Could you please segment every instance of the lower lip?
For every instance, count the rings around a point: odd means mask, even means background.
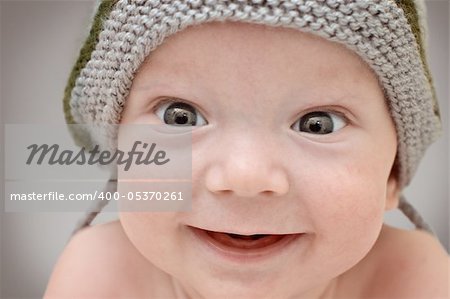
[[[292,234],[286,235],[281,239],[275,243],[269,245],[261,248],[251,249],[244,249],[227,246],[211,238],[205,230],[200,229],[188,226],[188,230],[192,232],[196,239],[209,251],[215,255],[232,262],[239,263],[253,263],[265,261],[284,254],[291,248],[293,248],[297,240],[301,238],[304,234],[301,233],[297,234]]]

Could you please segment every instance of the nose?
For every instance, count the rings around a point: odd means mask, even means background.
[[[281,162],[282,158],[273,147],[264,144],[264,139],[250,138],[243,138],[239,141],[236,140],[236,135],[234,135],[234,141],[227,142],[223,137],[221,144],[227,146],[219,147],[220,154],[216,156],[215,162],[211,164],[209,169],[206,174],[206,186],[210,192],[217,194],[231,194],[241,197],[255,197],[263,195],[281,196],[286,194],[289,190],[289,183],[287,173]]]

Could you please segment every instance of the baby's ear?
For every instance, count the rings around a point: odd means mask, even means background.
[[[386,211],[396,209],[398,206],[401,192],[398,181],[398,170],[397,165],[395,162],[393,166],[389,177],[387,182],[386,195],[385,209]]]

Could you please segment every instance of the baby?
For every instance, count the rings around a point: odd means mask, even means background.
[[[192,127],[192,210],[187,212],[121,212],[119,221],[83,228],[74,235],[56,265],[45,294],[45,298],[236,298],[240,299],[397,298],[448,298],[448,256],[437,240],[425,230],[407,231],[383,225],[383,212],[400,207],[408,213],[412,210],[400,194],[409,182],[425,149],[439,131],[438,114],[424,58],[420,8],[415,2],[386,0],[246,1],[192,0],[180,1],[106,1],[100,4],[91,34],[67,88],[66,115],[69,123],[161,124]],[[426,226],[418,220],[418,228]]]

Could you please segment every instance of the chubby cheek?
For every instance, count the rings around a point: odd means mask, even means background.
[[[384,161],[373,161],[369,163],[361,159],[345,160],[346,159],[325,161],[327,168],[313,167],[308,176],[304,178],[303,189],[298,191],[308,212],[314,234],[311,244],[310,252],[320,259],[326,260],[334,264],[335,268],[343,270],[355,264],[369,252],[376,240],[382,227],[385,201],[386,197],[386,185],[388,173],[385,167],[377,166],[389,164]],[[320,187],[311,179],[321,177]]]
[[[181,244],[175,219],[177,213],[159,212],[120,212],[119,217],[124,231],[131,242],[140,253],[148,260],[161,269],[172,269],[180,262],[176,259],[182,251],[177,244]],[[164,258],[170,256],[170,259]]]

